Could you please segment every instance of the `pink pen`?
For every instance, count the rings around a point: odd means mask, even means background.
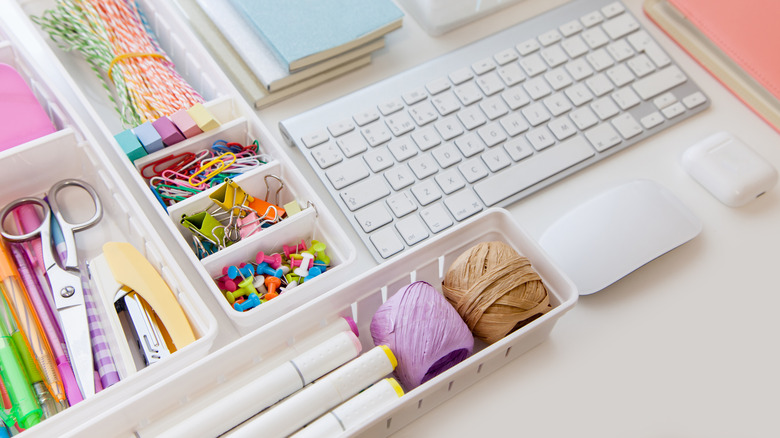
[[[30,297],[31,302],[39,318],[54,354],[69,404],[74,405],[84,399],[79,388],[71,365],[69,361],[63,337],[58,322],[54,317],[42,284],[31,268],[36,255],[41,257],[37,259],[39,268],[43,267],[40,238],[32,242],[33,250],[17,244],[9,245],[20,275]],[[14,216],[17,222],[17,226],[22,232],[27,233],[37,228],[41,222],[34,208],[30,206],[32,211],[24,211],[27,206],[23,206],[14,210]],[[36,245],[38,249],[37,254],[30,254],[35,252]]]

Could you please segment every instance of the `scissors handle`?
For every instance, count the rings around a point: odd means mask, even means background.
[[[75,179],[64,179],[54,184],[49,191],[47,198],[55,222],[61,232],[61,235],[64,241],[67,255],[63,263],[64,267],[75,268],[79,265],[76,254],[75,232],[86,229],[94,225],[101,219],[103,210],[100,199],[92,186],[83,181]],[[57,198],[60,191],[68,187],[77,187],[82,189],[88,193],[92,200],[95,211],[92,217],[82,222],[74,223],[67,220],[63,215],[60,210]]]
[[[23,242],[32,240],[41,236],[43,228],[50,226],[51,211],[48,204],[42,199],[34,197],[25,197],[16,200],[4,207],[0,212],[0,234],[9,241],[14,242]],[[39,227],[27,233],[18,234],[7,231],[5,227],[6,219],[11,212],[19,206],[33,204],[38,206],[43,210],[44,216]]]

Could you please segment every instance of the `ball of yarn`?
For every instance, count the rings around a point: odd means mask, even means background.
[[[508,244],[501,242],[483,242],[474,246],[459,256],[450,267],[444,279],[442,288],[445,297],[449,300],[471,330],[475,337],[489,343],[495,342],[550,310],[548,291],[526,257],[520,255]]]
[[[398,362],[395,372],[398,379],[407,390],[411,390],[467,358],[473,349],[474,340],[472,333],[449,302],[427,282],[417,281],[401,289],[378,308],[371,322],[370,329],[375,345],[387,345],[394,353]]]

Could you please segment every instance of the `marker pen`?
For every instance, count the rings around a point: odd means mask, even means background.
[[[313,381],[359,355],[362,347],[356,335],[351,331],[342,331],[289,361],[274,368],[260,377],[249,381],[239,389],[215,401],[210,400],[206,409],[195,414],[156,436],[161,437],[202,436],[216,436],[221,434],[284,398],[289,396]]]
[[[372,416],[377,412],[396,401],[405,393],[398,382],[391,377],[381,380],[319,418],[290,437],[293,438],[334,438],[351,429]]]
[[[342,366],[281,402],[268,411],[239,426],[226,436],[233,438],[248,438],[261,437],[265,438],[286,437],[329,410],[345,401],[393,371],[397,362],[391,350],[383,345],[374,348]]]

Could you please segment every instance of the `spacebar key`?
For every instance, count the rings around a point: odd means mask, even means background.
[[[340,196],[351,212],[354,211],[377,200],[390,194],[390,191],[384,178],[380,176],[374,176],[358,183],[354,184],[339,192]]]
[[[505,199],[594,155],[594,150],[582,136],[577,136],[545,150],[529,158],[524,160],[493,176],[474,185],[474,190],[487,206],[492,206]]]

